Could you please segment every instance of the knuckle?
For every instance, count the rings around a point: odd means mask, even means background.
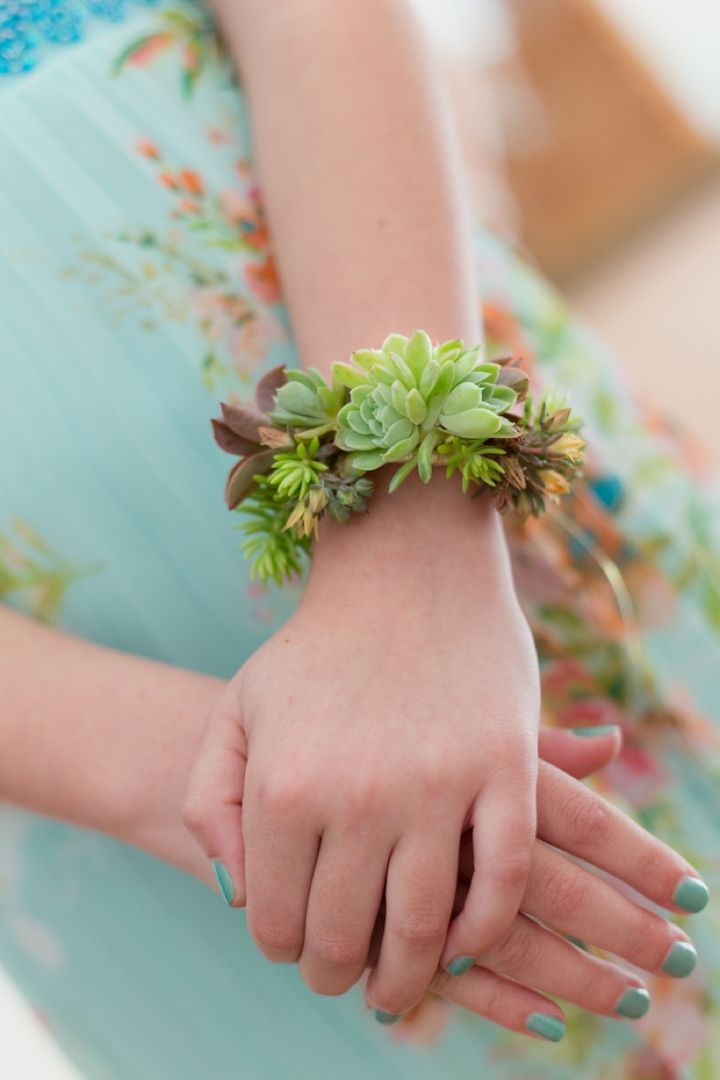
[[[547,906],[553,917],[562,920],[571,918],[584,908],[587,902],[589,889],[588,882],[568,862],[567,867],[556,866],[547,873],[542,886]]]
[[[447,933],[448,923],[447,917],[430,910],[426,911],[419,910],[406,913],[391,925],[390,930],[403,945],[414,951],[428,951],[441,947],[444,942]]]
[[[361,944],[355,939],[344,934],[324,932],[314,934],[308,944],[310,952],[314,955],[321,966],[325,968],[336,969],[356,969],[363,966],[366,957]]]
[[[609,840],[612,828],[612,816],[610,806],[599,797],[587,789],[583,789],[569,800],[566,809],[569,835],[572,842],[579,845],[594,844],[604,844]]]
[[[293,926],[271,922],[266,919],[252,921],[250,928],[252,937],[260,949],[266,954],[280,954],[286,957],[296,959],[300,954],[302,947],[302,936]]]
[[[419,767],[418,779],[423,790],[428,796],[446,796],[448,791],[453,790],[457,783],[458,777],[457,763],[453,763],[444,755],[433,753],[426,753]]]
[[[385,792],[385,787],[378,775],[369,773],[359,773],[343,787],[343,803],[345,811],[348,817],[354,820],[363,820],[374,817],[382,810]]]
[[[182,809],[182,821],[186,828],[194,835],[200,838],[203,834],[206,827],[209,816],[209,809],[205,798],[195,793],[190,793],[185,800]]]
[[[494,979],[492,985],[486,990],[486,996],[481,1015],[492,1021],[497,1022],[504,1026],[507,1022],[510,1002],[508,1001],[511,991],[509,987],[504,985],[502,980]]]
[[[441,967],[433,977],[429,989],[434,993],[442,996],[446,989],[457,986],[457,977],[452,976]],[[450,981],[454,979],[454,984]]]
[[[662,860],[657,849],[653,846],[643,845],[642,849],[634,853],[633,860],[633,871],[638,881],[649,882],[656,882],[660,880],[659,875],[662,869]]]
[[[527,848],[519,848],[515,851],[504,855],[501,861],[497,862],[493,870],[493,876],[496,883],[504,889],[515,891],[524,888],[531,869],[531,850]]]
[[[272,775],[264,778],[259,783],[256,794],[257,805],[261,812],[269,816],[283,818],[298,811],[305,801],[306,786],[296,775],[277,772]]]
[[[542,948],[540,940],[529,925],[516,921],[513,925],[513,929],[500,946],[493,951],[493,967],[497,966],[510,973],[521,973],[525,975],[537,970],[542,958]]]
[[[649,970],[655,966],[659,967],[673,942],[676,938],[669,922],[658,914],[643,910],[624,919],[618,929],[618,943],[612,951],[630,961]]]

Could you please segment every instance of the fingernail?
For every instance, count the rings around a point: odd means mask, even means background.
[[[672,946],[662,966],[662,971],[675,978],[683,978],[691,974],[697,963],[697,952],[690,942],[677,941]]]
[[[589,952],[589,949],[586,943],[580,939],[567,934],[567,940],[579,948],[586,952]]]
[[[707,885],[700,878],[688,876],[682,879],[676,888],[672,898],[675,904],[690,913],[697,913],[703,910],[708,903],[709,893]]]
[[[566,1025],[565,1021],[553,1015],[536,1012],[531,1014],[526,1021],[526,1029],[544,1038],[554,1042],[559,1042],[564,1036],[566,1029]]]
[[[234,884],[230,872],[221,860],[216,858],[211,860],[211,863],[215,877],[223,898],[228,906],[232,904],[234,897]]]
[[[381,1024],[387,1026],[397,1023],[401,1018],[401,1014],[394,1014],[378,1009],[373,1009],[373,1015],[376,1021]]]
[[[609,724],[611,725],[584,726],[586,727],[567,729],[577,736],[584,737],[600,737],[618,730],[618,725]]]
[[[459,976],[470,970],[475,963],[475,958],[467,956],[461,956],[456,958],[449,964],[447,969],[450,974],[454,976]]]
[[[630,987],[623,994],[615,1006],[615,1012],[624,1017],[632,1019],[638,1019],[644,1016],[647,1012],[650,1006],[650,996],[646,989],[639,987]]]

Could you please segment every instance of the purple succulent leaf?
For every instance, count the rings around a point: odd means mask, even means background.
[[[287,382],[285,365],[281,364],[265,373],[256,385],[255,394],[255,401],[258,408],[264,412],[271,412],[275,406],[275,396],[280,387]]]
[[[235,404],[221,403],[221,409],[225,423],[235,434],[256,444],[260,442],[259,428],[270,424],[269,417],[264,413],[259,411],[252,404]]]
[[[258,451],[258,443],[239,435],[222,420],[212,418],[211,422],[215,441],[221,449],[228,453],[243,457]]]
[[[242,459],[235,464],[228,475],[225,491],[225,500],[229,510],[234,510],[254,486],[253,475],[266,472],[271,466],[275,452],[271,448],[249,456]]]
[[[526,395],[529,387],[529,380],[527,375],[521,368],[514,366],[506,366],[500,369],[497,379],[497,383],[511,388],[516,391],[521,399]]]

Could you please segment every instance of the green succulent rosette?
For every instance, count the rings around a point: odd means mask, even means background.
[[[222,404],[222,419],[212,421],[217,443],[239,459],[228,476],[225,495],[229,508],[245,512],[243,552],[253,560],[251,572],[256,579],[282,581],[301,571],[324,514],[344,524],[354,512],[364,512],[374,487],[370,474],[386,465],[397,464],[388,486],[392,492],[415,470],[426,484],[437,466],[443,467],[448,478],[459,472],[462,490],[492,491],[498,510],[514,509],[520,516],[539,513],[566,491],[582,466],[584,443],[577,433],[580,423],[562,398],[547,390],[535,407],[528,393],[528,377],[511,358],[483,361],[479,344],[468,347],[458,339],[434,345],[422,329],[409,337],[391,333],[379,349],[361,349],[352,354],[349,363],[333,362],[330,383],[315,369],[285,371],[282,366],[267,373],[257,385],[254,404]]]
[[[517,403],[518,391],[502,381],[502,365],[480,361],[480,346],[465,348],[461,340],[449,341],[434,349],[426,332],[418,330],[410,339],[396,333],[388,337],[380,350],[363,350],[353,353],[354,366],[335,362],[332,376],[350,390],[350,400],[338,411],[335,444],[348,453],[346,468],[359,472],[370,472],[391,462],[406,462],[393,479],[393,491],[415,466],[424,482],[430,481],[436,446],[450,435],[476,440],[515,438],[519,432],[511,420],[501,415]],[[526,388],[527,380],[523,374],[516,381]]]

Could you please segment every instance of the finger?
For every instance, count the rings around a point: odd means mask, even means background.
[[[451,925],[441,964],[452,974],[459,974],[506,933],[519,907],[526,885],[535,833],[535,783],[514,771],[510,781],[508,773],[499,773],[485,786],[474,807],[472,825],[474,868],[467,897],[463,909]]]
[[[431,986],[434,993],[470,1011],[512,1031],[556,1042],[564,1036],[566,1024],[563,1012],[556,1003],[533,990],[503,978],[490,970],[476,966],[460,977],[454,977],[443,971],[438,972]]]
[[[310,890],[305,927],[305,940],[300,961],[300,973],[308,986],[318,994],[343,994],[359,979],[368,964],[370,941],[385,887],[385,877],[390,856],[390,845],[382,852],[375,836],[359,839],[347,833],[333,834],[327,830],[323,836]]]
[[[534,848],[530,875],[522,906],[524,912],[564,932],[625,959],[637,966],[651,972],[664,972],[679,978],[689,975],[694,968],[697,955],[687,935],[660,915],[638,905],[601,878],[573,862],[545,844],[537,842]]]
[[[608,961],[591,955],[523,915],[518,915],[505,939],[481,958],[483,964],[497,973],[543,992],[558,996],[587,1010],[606,1015],[636,1019],[645,1014],[649,1006],[649,995],[641,980]]]
[[[183,813],[185,825],[200,843],[212,863],[218,889],[228,905],[242,908],[245,902],[245,860],[242,807],[247,755],[246,736],[235,712],[224,705],[211,714],[199,755],[190,780]]]
[[[693,867],[667,845],[643,829],[610,803],[578,781],[545,762],[540,762],[538,790],[538,837],[612,874],[655,902],[669,909],[688,912],[698,912],[707,904],[708,890]]]
[[[317,823],[298,815],[297,807],[305,804],[298,775],[283,776],[278,769],[269,779],[258,780],[253,773],[252,760],[247,773],[244,813],[244,825],[246,856],[247,917],[249,931],[262,953],[273,962],[295,963],[303,950],[307,904],[320,842],[320,831]]]
[[[422,998],[436,972],[446,937],[456,888],[460,827],[459,821],[455,827],[448,825],[428,835],[404,836],[396,846],[391,856],[387,874],[385,923],[378,962],[367,983],[366,997],[369,1006],[386,1015],[400,1015]]]
[[[616,757],[622,746],[622,730],[616,725],[607,725],[600,727],[589,727],[574,729],[553,728],[545,726],[541,727],[539,733],[539,753],[541,758],[572,776],[580,778],[590,775],[607,764]]]

